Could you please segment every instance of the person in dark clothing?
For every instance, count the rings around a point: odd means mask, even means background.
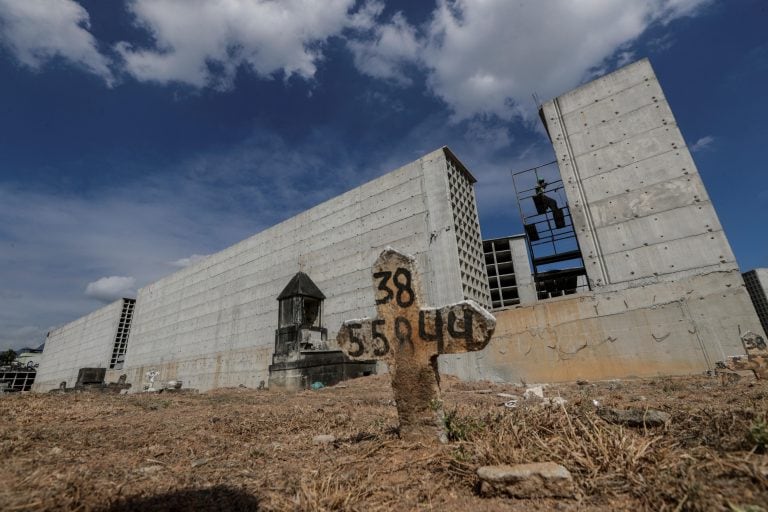
[[[544,178],[539,178],[535,190],[535,194],[532,198],[538,214],[542,214],[546,213],[547,209],[551,210],[554,220],[556,228],[561,228],[565,227],[564,215],[561,209],[559,208],[556,200],[544,194],[544,192],[548,184]]]

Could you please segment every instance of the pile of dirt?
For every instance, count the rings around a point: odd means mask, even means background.
[[[0,510],[112,510],[411,510],[697,510],[758,511],[768,500],[768,383],[743,380],[726,384],[707,377],[555,385],[544,388],[545,398],[562,397],[566,402],[521,398],[526,388],[512,384],[466,383],[444,377],[442,384],[450,443],[406,442],[397,438],[397,417],[387,375],[352,380],[331,388],[293,393],[229,388],[202,394],[136,394],[130,395],[62,394],[2,396],[0,439]],[[572,473],[579,492],[574,499],[520,499],[479,497],[476,471],[479,466],[548,461],[559,463]],[[659,427],[629,427],[606,422],[598,414],[598,408],[653,409],[670,414],[670,420]]]

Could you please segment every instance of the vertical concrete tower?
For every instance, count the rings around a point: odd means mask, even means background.
[[[715,271],[736,271],[738,267],[719,220],[658,81],[647,59],[643,59],[547,102],[542,107],[542,116],[553,144],[592,289],[608,286],[618,288],[644,283],[676,280],[683,277]]]
[[[729,354],[744,352],[739,336],[746,330],[762,331],[752,309],[733,253],[699,174],[659,83],[648,60],[643,59],[542,104],[541,115],[552,141],[591,288],[597,294],[626,290],[635,294],[642,287],[659,285],[668,299],[682,304],[696,325],[695,329],[707,366]]]

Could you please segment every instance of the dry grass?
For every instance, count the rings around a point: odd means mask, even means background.
[[[396,437],[396,415],[386,376],[356,380],[334,388],[293,394],[237,389],[194,395],[30,395],[3,397],[0,437],[0,510],[255,510],[499,510],[716,510],[745,511],[768,510],[768,446],[768,384],[742,381],[723,388],[716,379],[694,378],[554,386],[546,389],[547,396],[561,395],[568,400],[567,405],[548,408],[526,404],[516,409],[506,409],[497,393],[522,393],[517,386],[444,381],[444,396],[453,442],[446,445],[404,442]],[[475,493],[477,466],[551,460],[570,469],[580,490],[575,500],[482,499]],[[593,399],[607,406],[657,408],[673,415],[666,428],[631,429],[609,424],[596,417]],[[318,434],[333,434],[337,440],[331,445],[314,445],[311,439]]]

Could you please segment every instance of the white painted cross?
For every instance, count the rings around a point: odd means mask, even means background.
[[[420,307],[421,285],[414,258],[388,248],[379,257],[373,266],[373,279],[378,317],[374,319],[351,320],[344,322],[337,336],[338,345],[350,358],[360,360],[380,359],[388,363],[400,422],[400,436],[406,438],[423,438],[427,432],[437,435],[440,440],[445,441],[444,416],[439,391],[438,355],[460,353],[482,350],[487,344],[495,327],[495,318],[474,302],[470,300],[439,308]]]

